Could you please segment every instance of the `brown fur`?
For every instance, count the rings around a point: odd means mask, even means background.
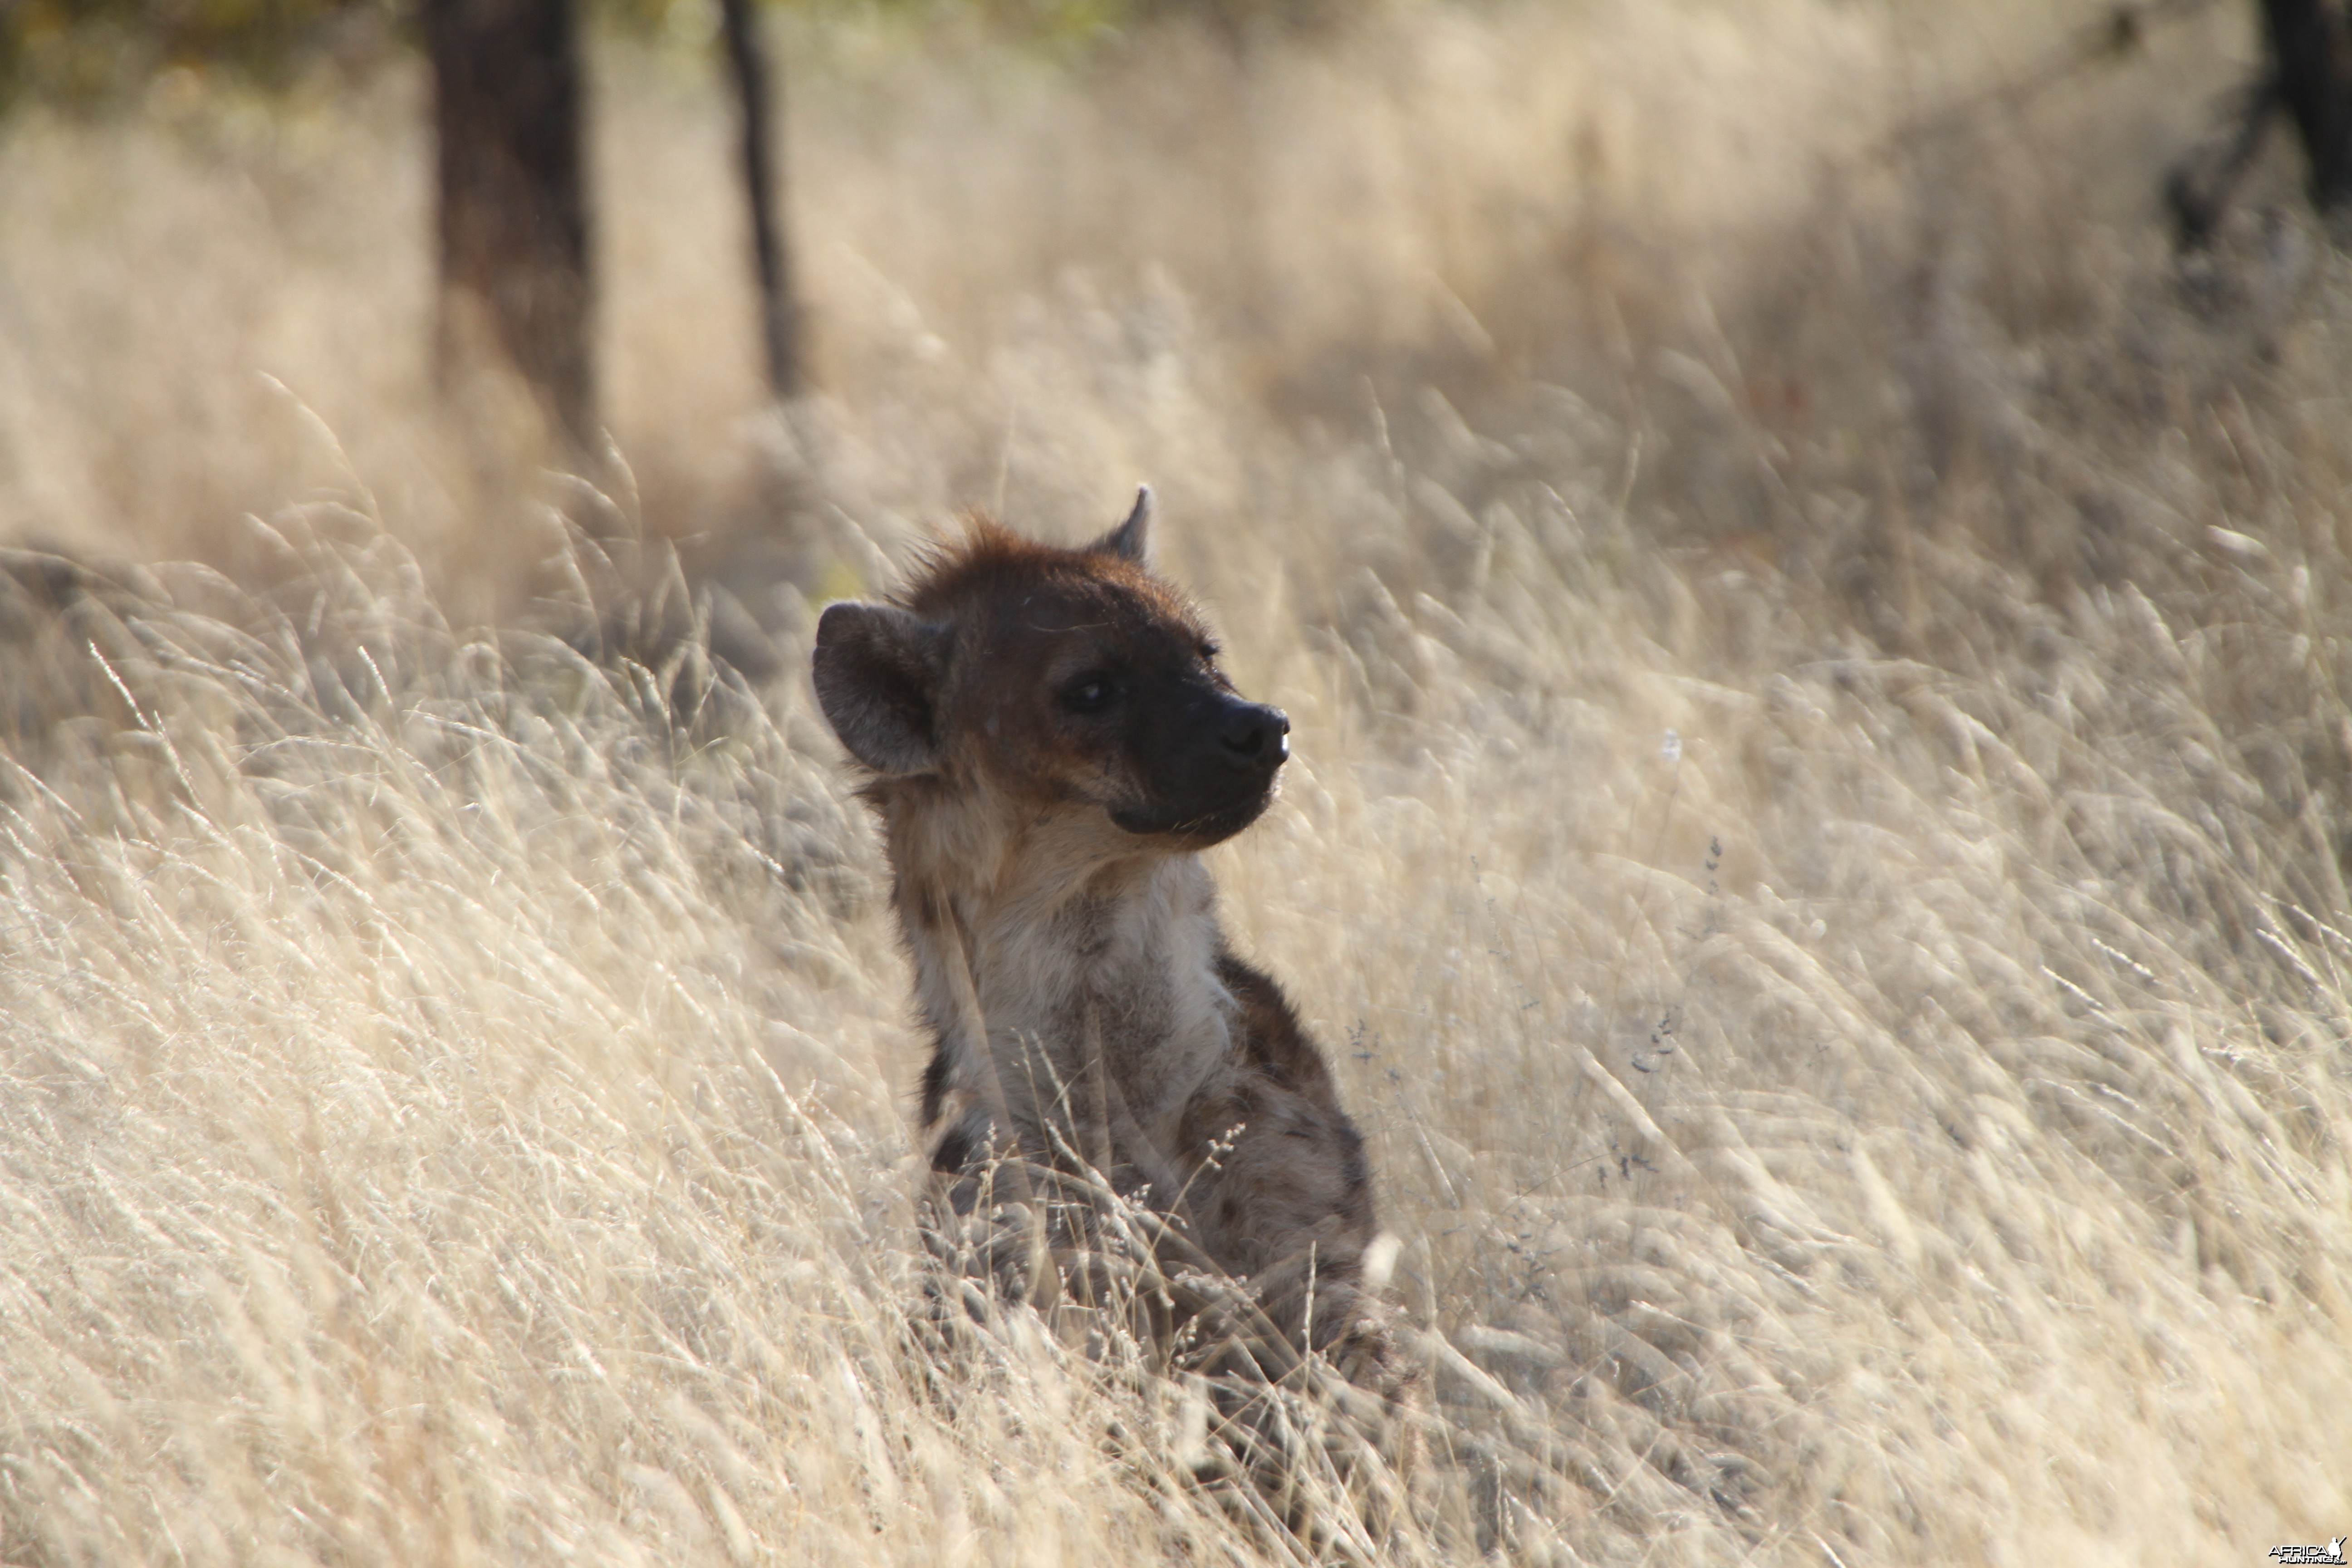
[[[945,1231],[1027,1219],[1041,1183],[1092,1175],[1164,1222],[1154,1247],[1164,1278],[1203,1264],[1249,1286],[1260,1328],[1296,1351],[1325,1352],[1352,1381],[1393,1397],[1406,1382],[1370,1276],[1382,1271],[1369,1163],[1323,1058],[1273,979],[1230,951],[1198,851],[1244,827],[1272,800],[1287,721],[1235,695],[1198,612],[1141,563],[1148,494],[1126,526],[1086,550],[1057,550],[981,523],[888,605],[833,605],[820,628],[815,664],[820,700],[847,746],[874,773],[863,791],[886,829],[897,906],[934,1054],[922,1079],[921,1110],[940,1184],[934,1223]],[[1041,1250],[1058,1242],[1065,1276],[1084,1238],[1064,1231],[997,1253],[1006,1288],[1034,1296]],[[1008,1188],[1005,1159],[1034,1178]]]

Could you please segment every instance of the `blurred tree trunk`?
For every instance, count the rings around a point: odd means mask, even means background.
[[[440,291],[436,366],[446,390],[462,388],[488,365],[501,361],[528,384],[551,428],[580,452],[592,451],[596,423],[591,336],[593,297],[588,254],[589,206],[583,170],[582,74],[578,22],[573,0],[422,0],[422,21],[434,76],[437,155]]]
[[[2294,123],[2309,159],[2309,191],[2315,205],[2326,212],[2352,202],[2352,35],[2340,0],[2262,0],[2277,100]]]
[[[740,153],[760,304],[762,342],[770,388],[780,400],[795,396],[802,388],[803,372],[797,304],[793,296],[789,244],[780,209],[781,167],[777,154],[772,76],[751,0],[721,0],[721,18],[726,51],[740,114]]]
[[[2176,246],[2184,252],[2203,248],[2216,235],[2236,185],[2255,160],[2274,115],[2284,110],[2307,155],[2309,199],[2322,215],[2339,216],[2352,211],[2352,24],[2346,16],[2346,0],[2260,0],[2266,58],[2228,132],[2193,149],[2170,169],[2164,192],[2174,218]]]

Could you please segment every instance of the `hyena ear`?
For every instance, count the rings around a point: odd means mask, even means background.
[[[1145,563],[1148,552],[1148,538],[1154,508],[1153,494],[1149,485],[1139,486],[1136,500],[1129,515],[1121,524],[1088,547],[1090,552],[1108,554],[1139,564]]]
[[[843,601],[826,607],[820,619],[813,659],[814,684],[823,710],[838,738],[856,759],[882,775],[909,775],[933,771],[939,759],[934,727],[936,700],[946,665],[950,631],[893,605]]]

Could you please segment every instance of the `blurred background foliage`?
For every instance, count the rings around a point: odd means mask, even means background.
[[[82,113],[114,105],[173,70],[214,74],[266,92],[284,91],[306,80],[358,79],[416,46],[413,0],[13,0],[0,6],[0,113],[32,101]],[[1184,17],[1238,38],[1254,32],[1328,26],[1348,8],[1341,0],[761,0],[764,9],[901,17],[910,23],[961,22],[1048,47],[1081,46],[1161,18]],[[593,23],[645,37],[699,45],[717,34],[718,0],[584,0]]]
[[[402,0],[20,0],[0,9],[0,108],[12,109],[31,100],[79,110],[106,108],[172,68],[223,72],[268,89],[284,89],[309,71],[363,71],[386,56],[407,29],[409,6]]]

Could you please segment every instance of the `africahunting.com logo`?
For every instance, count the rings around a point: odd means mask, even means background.
[[[2278,1545],[2271,1548],[2267,1556],[2284,1564],[2344,1564],[2346,1537],[2336,1537],[2326,1545]]]

